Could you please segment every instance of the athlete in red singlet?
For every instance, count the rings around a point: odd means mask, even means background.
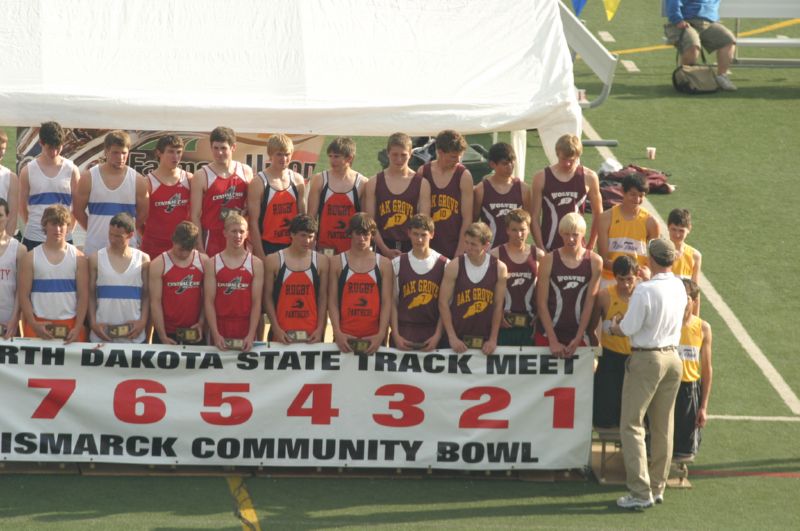
[[[328,310],[334,333],[334,339],[342,352],[351,352],[348,340],[361,339],[370,341],[366,353],[374,353],[385,341],[391,313],[392,297],[392,270],[389,260],[371,251],[371,240],[377,229],[375,223],[367,213],[358,213],[349,220],[347,232],[351,237],[351,249],[331,260],[330,271]]]
[[[224,250],[204,262],[204,298],[206,317],[213,345],[222,350],[231,350],[225,340],[243,340],[242,351],[250,350],[256,338],[256,333],[261,316],[261,304],[263,288],[263,262],[245,249],[244,245],[247,233],[247,223],[241,215],[233,213],[225,218],[224,231],[226,246]]]
[[[297,214],[305,214],[305,186],[302,176],[288,168],[294,148],[292,141],[287,135],[272,135],[267,142],[267,153],[271,164],[251,182],[248,189],[248,205],[250,237],[254,245],[254,254],[263,260],[268,255],[288,246],[291,240],[288,228],[291,221]]]
[[[210,133],[210,139],[213,161],[199,170],[191,182],[191,221],[202,229],[203,236],[199,243],[198,248],[210,257],[222,250],[226,244],[223,234],[225,216],[232,212],[242,214],[246,207],[248,183],[253,179],[252,169],[246,165],[232,160],[236,147],[236,135],[229,127],[217,127]]]
[[[204,334],[203,295],[204,263],[208,257],[195,249],[200,232],[198,227],[188,221],[181,221],[176,227],[172,236],[172,248],[158,256],[152,261],[149,270],[150,301],[152,321],[155,329],[153,343],[169,344],[186,343],[194,344],[201,343]],[[194,341],[188,340],[178,334],[179,329],[193,329],[198,339]]]
[[[450,262],[446,267],[440,292],[439,308],[443,325],[447,333],[450,346],[456,353],[464,353],[468,348],[464,340],[467,335],[483,338],[481,350],[486,356],[492,354],[496,348],[501,320],[503,319],[503,301],[505,296],[507,271],[506,265],[487,253],[492,234],[487,225],[481,222],[470,224],[465,233],[465,254]]]
[[[356,146],[352,139],[345,137],[337,137],[328,146],[329,169],[313,176],[309,184],[310,190],[308,196],[308,214],[316,218],[319,225],[319,232],[317,236],[317,250],[328,255],[338,254],[349,249],[351,240],[346,234],[346,228],[350,218],[361,209],[364,185],[367,181],[366,177],[350,168],[356,152]]]
[[[365,210],[376,222],[378,229],[375,240],[377,252],[391,259],[411,249],[407,228],[409,219],[416,213],[430,214],[430,184],[421,175],[417,175],[408,167],[412,146],[411,138],[403,133],[395,133],[389,137],[387,148],[389,166],[366,183],[364,191]]]
[[[149,198],[149,209],[141,246],[141,250],[147,253],[152,260],[172,248],[171,236],[180,222],[190,219],[190,182],[192,175],[179,167],[184,147],[183,139],[175,135],[165,135],[159,139],[155,152],[159,162],[158,168],[146,176]]]
[[[598,225],[595,221],[603,211],[598,176],[591,170],[579,164],[583,148],[580,140],[576,135],[566,134],[558,139],[555,148],[558,162],[534,175],[531,186],[532,192],[531,207],[533,239],[537,247],[549,252],[561,247],[563,243],[558,232],[559,221],[568,213],[583,213],[587,198],[591,206],[593,220],[587,248],[592,249],[597,238]]]
[[[265,264],[264,306],[270,321],[269,340],[284,343],[300,342],[317,343],[323,341],[326,320],[328,269],[328,257],[313,251],[315,235],[317,230],[316,223],[310,216],[302,214],[295,217],[289,225],[291,240],[289,247],[267,256]],[[297,337],[297,332],[303,332],[304,336]]]
[[[536,296],[539,322],[534,343],[538,346],[549,346],[551,353],[558,357],[571,357],[579,346],[588,344],[584,338],[591,316],[595,298],[598,291],[603,262],[600,256],[583,246],[586,225],[581,214],[569,213],[559,222],[559,232],[564,242],[564,246],[544,256],[540,262],[539,275],[539,286]]]
[[[459,162],[467,147],[466,140],[457,131],[446,130],[439,133],[436,138],[436,148],[437,158],[421,167],[418,171],[430,183],[431,193],[431,216],[435,224],[435,234],[431,244],[432,248],[451,259],[464,252],[464,233],[473,219],[473,179],[471,173]]]
[[[495,248],[506,243],[508,239],[505,221],[507,213],[517,208],[530,212],[530,187],[521,179],[514,176],[514,170],[516,159],[515,153],[511,145],[501,142],[491,146],[488,153],[489,166],[494,171],[474,187],[474,218],[487,224],[492,231],[493,237],[491,247]]]

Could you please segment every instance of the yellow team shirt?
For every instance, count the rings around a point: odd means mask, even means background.
[[[647,221],[651,214],[641,207],[638,213],[632,220],[626,220],[621,213],[621,205],[617,205],[611,208],[611,221],[608,236],[608,258],[612,262],[619,256],[628,255],[636,259],[639,266],[648,266],[647,249]],[[614,279],[613,271],[603,269],[603,277],[610,280]]]
[[[628,302],[621,299],[618,294],[616,285],[611,285],[606,288],[609,294],[610,298],[608,309],[603,322],[601,338],[601,346],[615,352],[628,355],[631,353],[630,339],[625,336],[618,336],[612,335],[609,331],[613,318],[618,315],[623,318],[628,308]]]
[[[677,277],[682,278],[691,279],[693,273],[695,262],[694,257],[696,250],[688,244],[684,243],[682,253],[673,264],[672,272]]]
[[[703,339],[703,333],[702,329],[703,321],[699,317],[692,315],[687,323],[682,327],[679,348],[679,354],[683,364],[683,368],[681,382],[691,382],[698,381],[701,377],[701,368],[700,351]]]

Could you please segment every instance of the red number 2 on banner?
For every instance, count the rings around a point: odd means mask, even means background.
[[[402,399],[390,401],[388,405],[389,409],[401,412],[401,416],[397,418],[390,414],[373,414],[373,418],[376,423],[384,426],[395,427],[404,427],[415,426],[419,424],[423,421],[425,416],[424,411],[416,406],[424,401],[425,395],[423,390],[414,386],[398,384],[391,384],[383,386],[376,390],[375,396],[393,396],[398,394],[402,394]]]
[[[28,379],[28,387],[33,388],[45,388],[50,390],[34,412],[31,417],[35,419],[54,419],[76,389],[76,379]]]
[[[485,395],[489,396],[488,400],[469,408],[463,412],[458,423],[460,428],[486,428],[503,429],[508,428],[509,422],[504,419],[497,420],[489,419],[482,419],[481,416],[503,410],[511,403],[511,395],[507,390],[499,387],[482,386],[467,389],[461,396],[461,400],[479,400]]]
[[[244,423],[252,416],[253,410],[253,406],[249,400],[241,396],[224,396],[225,393],[248,393],[251,386],[247,383],[206,383],[204,389],[204,406],[218,407],[228,403],[231,412],[227,416],[217,411],[204,411],[199,414],[207,423],[214,425],[236,425]]]
[[[311,417],[311,424],[331,424],[331,418],[339,416],[339,409],[332,407],[332,384],[305,384],[301,389],[287,410],[287,416],[304,416]],[[304,405],[311,397],[311,407],[305,407]]]
[[[138,379],[124,381],[117,385],[114,393],[113,404],[114,414],[120,421],[133,424],[150,424],[160,421],[166,414],[166,405],[161,399],[153,396],[137,396],[140,390],[146,393],[166,393],[166,388],[160,383],[154,380]]]

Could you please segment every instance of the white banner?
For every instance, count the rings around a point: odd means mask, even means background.
[[[17,340],[0,344],[0,459],[7,461],[95,462],[170,465],[382,467],[490,470],[580,468],[587,464],[590,450],[592,403],[592,350],[585,347],[571,360],[554,359],[544,348],[501,348],[489,358],[474,350],[460,356],[450,351],[412,354],[386,348],[371,357],[340,353],[333,344],[260,346],[247,353],[220,352],[206,347],[169,348],[161,345],[66,345],[56,342]]]

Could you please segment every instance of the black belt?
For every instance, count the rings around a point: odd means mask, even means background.
[[[673,351],[677,350],[678,347],[670,345],[671,346],[657,347],[649,348],[635,347],[631,347],[631,352],[644,351],[651,351],[664,352]]]

